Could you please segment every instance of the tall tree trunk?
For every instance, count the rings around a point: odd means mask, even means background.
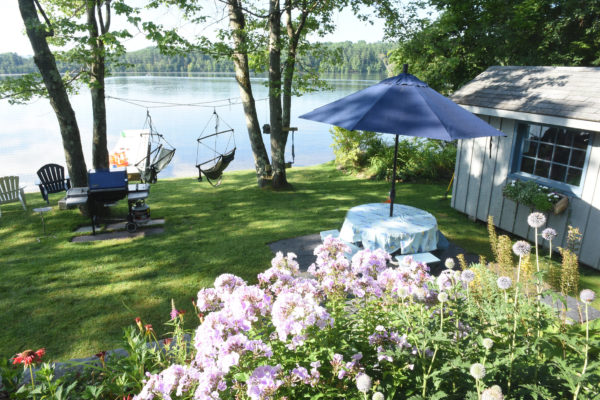
[[[269,161],[265,146],[263,142],[250,80],[250,75],[247,52],[245,48],[246,44],[245,31],[245,21],[242,6],[240,0],[232,0],[228,2],[229,20],[229,24],[233,32],[233,38],[235,49],[233,57],[236,78],[240,90],[240,94],[246,119],[246,124],[253,154],[259,188],[265,186],[268,181],[267,179],[268,175],[267,168]]]
[[[282,113],[281,90],[282,86],[281,59],[281,21],[280,0],[270,0],[269,13],[269,100],[271,135],[271,151],[272,169],[273,175],[272,184],[274,188],[279,189],[285,188],[289,186],[286,178],[285,163],[285,137],[288,133],[283,131],[282,118]]]
[[[26,27],[26,31],[34,53],[34,62],[39,70],[48,93],[50,102],[58,120],[61,134],[67,167],[73,187],[87,187],[87,170],[82,149],[80,135],[74,111],[69,100],[62,78],[57,68],[55,59],[48,46],[46,38],[49,35],[39,19],[33,0],[18,0],[20,12]]]
[[[92,150],[93,166],[97,169],[107,169],[109,166],[109,156],[107,146],[106,112],[105,101],[105,64],[104,45],[103,41],[99,36],[98,23],[96,17],[96,9],[100,18],[102,17],[101,1],[95,0],[88,0],[86,6],[87,20],[93,60],[90,66],[91,73],[90,88],[92,102],[93,118],[93,133]],[[102,33],[104,33],[108,30],[108,26],[101,20],[100,22]],[[106,1],[106,5],[107,13],[110,13],[110,1]],[[108,25],[110,23],[109,14],[107,14],[107,21]]]
[[[289,40],[287,53],[283,71],[283,85],[282,98],[283,102],[282,119],[283,127],[290,127],[291,113],[292,86],[295,69],[295,65],[299,40],[303,30],[308,14],[308,10],[302,10],[298,24],[296,28],[294,28],[292,17],[292,0],[286,0],[285,5],[285,10],[287,18],[286,25],[288,38]],[[289,133],[285,131],[283,145],[285,149]]]

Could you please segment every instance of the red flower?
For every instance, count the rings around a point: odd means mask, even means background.
[[[146,332],[150,332],[153,331],[153,328],[151,324],[147,324],[145,325],[144,325]]]
[[[103,362],[105,360],[106,352],[107,351],[102,351],[94,355],[97,357]]]
[[[34,352],[34,351],[30,350],[26,350],[21,353],[16,354],[13,358],[13,365],[20,364],[27,366],[40,362],[45,353],[45,348],[42,348]]]
[[[164,345],[168,347],[172,342],[172,338],[167,338],[163,339],[163,341]]]

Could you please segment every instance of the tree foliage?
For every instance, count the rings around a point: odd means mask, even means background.
[[[388,52],[394,49],[397,45],[387,42],[368,43],[363,40],[355,43],[347,41],[336,43],[329,42],[312,44],[313,48],[311,54],[303,54],[298,58],[299,68],[307,71],[312,70],[322,73],[382,73],[386,73],[389,63]],[[162,54],[157,47],[149,47],[141,50],[128,52],[119,57],[116,62],[108,63],[108,69],[110,73],[190,73],[216,72],[233,72],[233,65],[229,59],[214,57],[199,51],[192,51],[186,54],[168,55]],[[32,58],[21,56],[15,53],[2,53],[0,57],[0,74],[27,74],[37,72]],[[62,72],[78,70],[77,64],[70,62],[58,62],[58,68]],[[327,55],[336,53],[335,62]],[[256,60],[256,71],[258,72],[259,61]]]
[[[492,65],[561,65],[584,66],[600,65],[600,0],[426,0],[422,5],[434,8],[437,12],[437,18],[406,34],[406,40],[402,42],[391,58],[398,65],[409,63],[411,72],[418,75],[434,88],[446,93],[453,91]]]

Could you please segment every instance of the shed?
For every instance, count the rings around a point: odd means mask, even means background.
[[[569,207],[561,214],[548,213],[548,225],[559,233],[552,246],[565,246],[568,226],[577,227],[584,236],[578,254],[581,262],[600,271],[600,67],[535,67],[496,66],[489,68],[450,96],[454,101],[505,133],[506,137],[483,138],[459,141],[451,206],[475,219],[486,221],[489,215],[494,216],[495,226],[533,242],[535,234],[525,221],[532,208],[503,197],[503,187],[513,180],[534,181],[568,197]]]

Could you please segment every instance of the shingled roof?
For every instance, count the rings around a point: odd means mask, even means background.
[[[452,100],[462,105],[551,116],[595,122],[600,122],[600,67],[549,67],[531,66],[527,67],[501,66],[495,66],[489,68],[457,91],[451,96]]]

